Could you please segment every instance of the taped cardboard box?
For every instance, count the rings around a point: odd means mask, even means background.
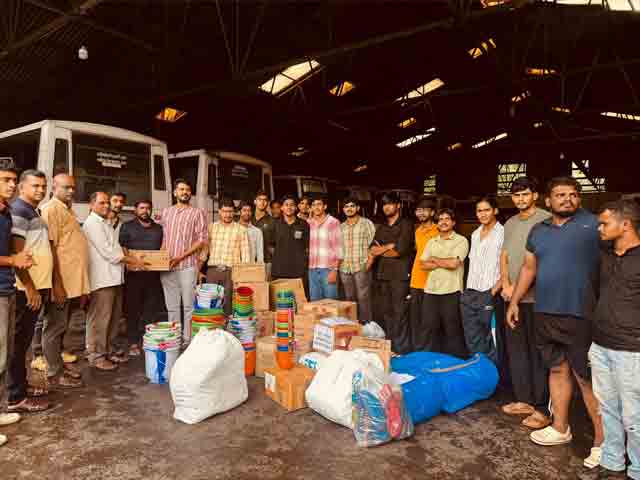
[[[260,377],[264,377],[264,373],[265,369],[277,367],[275,356],[276,346],[276,338],[271,336],[261,337],[256,339],[256,365],[255,376]]]
[[[293,290],[296,301],[297,311],[301,311],[302,306],[306,304],[307,300],[302,279],[300,277],[295,279],[280,279],[270,282],[270,306],[272,310],[276,310],[276,296],[278,290]]]
[[[385,369],[385,372],[390,373],[391,353],[391,340],[370,338],[359,336],[353,336],[349,345],[349,350],[354,350],[358,349],[377,354],[382,361]]]
[[[234,284],[234,288],[237,288],[241,286],[246,286],[250,287],[253,291],[253,303],[255,311],[269,311],[269,284],[266,282],[239,282]]]
[[[265,264],[261,263],[253,263],[251,264],[234,264],[232,267],[232,280],[234,283],[249,282],[267,282]]]
[[[277,368],[269,368],[264,371],[265,385],[265,391],[267,395],[282,406],[289,411],[293,411],[307,407],[305,396],[305,392],[315,375],[315,371],[303,366],[298,365],[291,369],[285,370]]]
[[[144,261],[147,264],[145,268],[149,271],[169,271],[170,257],[167,250],[128,250],[129,254]]]
[[[294,317],[294,337],[296,340],[307,341],[313,341],[314,326],[319,323],[322,317],[321,317],[314,313],[297,313]]]
[[[323,353],[329,354],[336,350],[348,350],[351,340],[355,336],[361,336],[362,331],[362,327],[359,323],[350,321],[342,318],[324,318],[314,327],[313,350]]]
[[[314,313],[322,317],[343,317],[354,321],[358,321],[357,302],[326,299],[315,301],[306,303],[301,310],[306,313]]]
[[[274,332],[275,312],[269,311],[256,311],[257,325],[257,337],[272,336]]]

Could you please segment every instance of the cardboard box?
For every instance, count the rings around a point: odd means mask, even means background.
[[[391,340],[370,338],[358,336],[353,336],[349,345],[349,350],[354,350],[358,349],[377,354],[382,361],[385,369],[385,372],[390,373],[391,351]]]
[[[264,373],[265,369],[273,368],[277,368],[277,365],[275,357],[276,345],[276,338],[271,336],[266,337],[260,337],[256,339],[256,365],[255,376],[260,377],[264,377]]]
[[[234,283],[251,282],[267,282],[265,264],[261,263],[256,263],[254,264],[236,264],[232,266],[232,280]]]
[[[302,341],[307,341],[311,342],[313,340],[313,336],[315,325],[321,321],[322,317],[314,313],[297,313],[294,317],[294,339]]]
[[[289,411],[293,411],[307,407],[305,396],[306,390],[313,379],[315,372],[307,367],[299,366],[295,366],[294,368],[287,370],[276,368],[269,368],[264,371],[265,383],[265,391],[268,396],[281,405]]]
[[[322,317],[342,317],[358,322],[357,306],[356,302],[326,299],[305,303],[302,308],[303,312],[315,313]]]
[[[361,336],[362,327],[359,323],[341,319],[326,318],[314,326],[313,350],[323,353],[329,354],[336,350],[348,350],[351,340],[355,336]]]
[[[253,299],[254,309],[257,311],[269,311],[269,284],[266,282],[239,282],[234,284],[234,288],[237,288],[241,286],[246,286],[250,287],[253,291]]]
[[[134,250],[130,249],[128,251],[130,255],[143,260],[147,264],[146,269],[150,271],[169,271],[170,257],[166,250]]]
[[[294,340],[294,347],[296,362],[298,361],[300,357],[304,355],[313,351],[312,344],[312,340]]]
[[[257,325],[257,337],[273,336],[274,332],[275,312],[267,311],[256,311]]]
[[[281,279],[270,282],[270,305],[272,310],[275,310],[276,304],[276,295],[278,290],[285,289],[293,290],[296,301],[297,310],[300,311],[302,306],[308,302],[304,290],[304,285],[301,277],[296,279]]]

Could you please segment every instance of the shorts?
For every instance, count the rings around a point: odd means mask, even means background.
[[[591,324],[588,319],[562,315],[554,315],[543,313],[535,313],[535,336],[536,346],[541,355],[543,363],[548,369],[559,365],[566,360],[574,372],[583,379],[589,381],[591,377],[588,353],[592,342],[591,329]]]

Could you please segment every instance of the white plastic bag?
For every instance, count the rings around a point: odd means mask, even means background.
[[[309,407],[329,420],[349,428],[353,428],[352,411],[352,384],[353,374],[360,369],[369,368],[384,370],[383,364],[379,357],[375,354],[363,351],[348,351],[336,350],[322,364],[305,393],[305,397]]]
[[[299,358],[298,363],[303,366],[304,366],[313,370],[318,370],[324,363],[329,356],[319,352],[311,352],[306,354],[305,354]]]
[[[246,401],[248,397],[248,389],[244,369],[245,356],[243,347],[233,335],[221,329],[212,330],[202,329],[197,334],[187,349],[177,360],[171,373],[170,382],[170,390],[175,407],[174,418],[189,424],[195,424],[213,415],[232,409]]]
[[[377,322],[371,321],[363,326],[362,333],[362,337],[376,338],[385,339],[385,333],[381,326]]]
[[[363,368],[355,373],[353,377],[353,394],[352,398],[353,430],[358,446],[369,447],[380,445],[396,439],[402,439],[410,437],[414,432],[414,426],[404,402],[403,391],[399,384],[394,382],[391,376],[377,369]]]

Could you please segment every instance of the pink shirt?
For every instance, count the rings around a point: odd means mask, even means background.
[[[200,241],[206,244],[208,240],[207,225],[205,212],[201,209],[190,206],[182,208],[174,206],[163,209],[160,222],[163,227],[164,239],[164,247],[172,258],[182,255],[185,251],[189,250],[193,244]],[[196,267],[199,253],[196,252],[177,264],[173,270],[182,270],[191,267]]]
[[[321,224],[314,218],[308,220],[310,228],[309,261],[309,268],[337,268],[339,261],[343,259],[342,244],[342,236],[340,222],[335,218],[328,214]]]

